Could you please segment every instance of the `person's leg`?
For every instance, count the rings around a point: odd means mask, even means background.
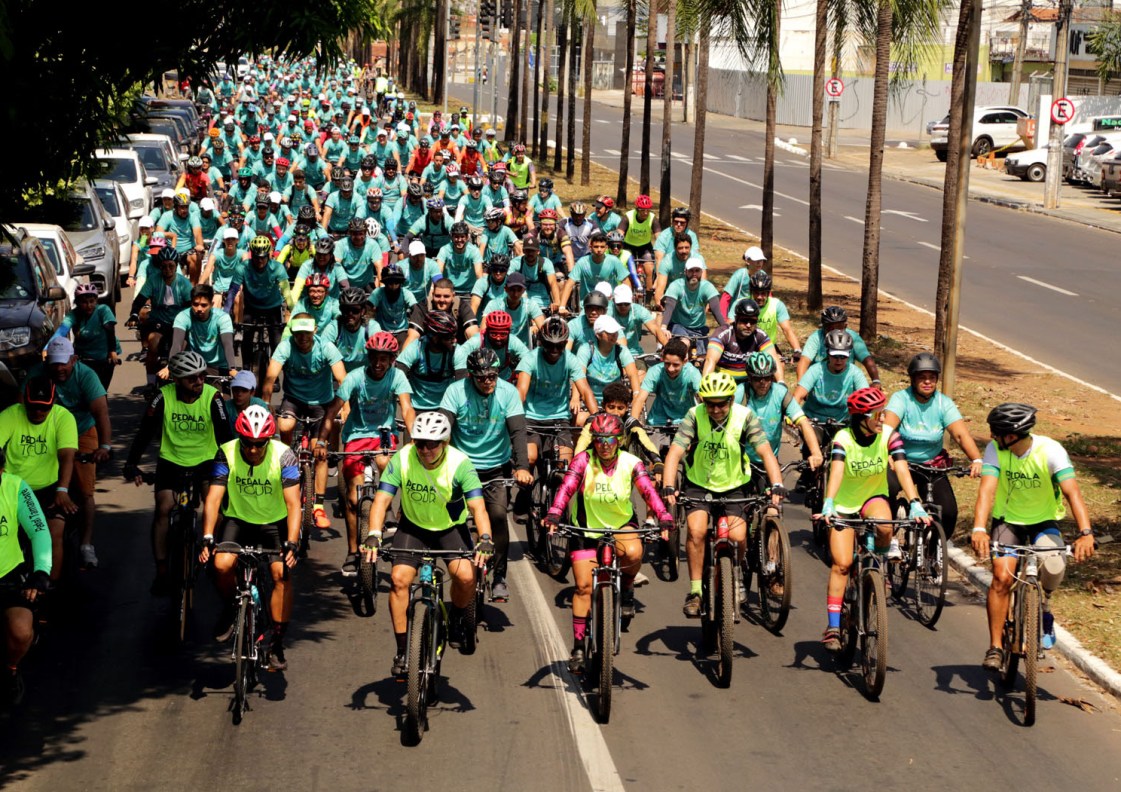
[[[52,543],[52,565],[50,576],[51,582],[57,582],[61,577],[63,566],[63,542],[65,527],[65,520],[61,514],[57,514],[52,511],[47,521]]]
[[[951,484],[947,476],[941,476],[934,482],[933,500],[941,509],[941,524],[948,539],[953,536],[956,529],[958,516],[958,504]],[[926,491],[920,488],[920,492]],[[915,485],[920,486],[917,481]]]
[[[506,583],[510,537],[508,521],[508,505],[505,485],[497,485],[488,486],[484,484],[484,499],[490,523],[491,534],[495,549],[491,564],[493,573],[492,590],[496,599],[503,599],[508,595],[508,591],[493,592],[500,584],[502,589],[506,589]]]
[[[13,606],[5,609],[4,613],[5,631],[6,660],[9,671],[14,672],[31,646],[34,636],[34,622],[32,609],[25,607]]]

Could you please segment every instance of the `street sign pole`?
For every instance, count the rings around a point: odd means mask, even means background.
[[[1073,0],[1060,0],[1059,12],[1056,21],[1056,47],[1052,93],[1053,100],[1067,95],[1067,70],[1070,24],[1073,4]],[[1052,122],[1049,133],[1044,200],[1044,207],[1048,209],[1059,208],[1061,182],[1063,125]]]

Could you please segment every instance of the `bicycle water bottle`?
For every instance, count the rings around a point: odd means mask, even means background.
[[[392,444],[391,433],[388,428],[382,427],[379,432],[379,436],[380,450],[385,451],[390,450]]]
[[[875,547],[874,542],[874,535],[872,531],[867,531],[864,536],[865,549],[870,553],[874,552]]]
[[[718,519],[717,524],[717,536],[720,538],[726,538],[729,533],[729,523],[727,518],[725,515],[721,515]]]
[[[260,609],[262,605],[258,589],[255,584],[251,584],[250,590],[253,603],[255,608]]]
[[[432,583],[433,579],[433,567],[428,564],[423,564],[420,569],[420,583]]]

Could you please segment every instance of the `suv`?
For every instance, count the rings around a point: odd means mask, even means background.
[[[5,275],[0,281],[0,387],[12,389],[5,396],[13,397],[26,371],[42,359],[42,350],[69,311],[69,302],[65,291],[59,284],[53,267],[40,241],[28,232],[3,224],[0,228],[0,269]]]
[[[151,211],[153,202],[152,187],[158,185],[158,180],[146,172],[138,152],[124,148],[111,148],[97,151],[95,155],[104,168],[101,178],[113,180],[121,185],[128,200],[129,219],[136,220]]]
[[[165,189],[174,188],[179,179],[182,159],[176,150],[172,141],[168,136],[159,134],[130,133],[122,143],[123,147],[136,151],[146,172],[156,179],[156,183],[152,186],[154,194]]]
[[[1020,108],[1012,106],[975,107],[972,137],[973,142],[971,150],[972,157],[979,157],[987,154],[995,149],[1013,150],[1023,150],[1026,146],[1017,132],[1017,123],[1020,119],[1030,117],[1028,113]],[[948,114],[941,122],[932,126],[930,145],[939,161],[945,162],[947,158],[949,119]]]
[[[84,180],[74,188],[70,195],[71,204],[78,210],[66,217],[60,217],[55,221],[66,230],[78,252],[84,260],[83,268],[77,273],[88,275],[89,281],[99,288],[99,300],[114,308],[120,297],[118,274],[119,269],[120,243],[114,218],[108,214],[89,182]]]

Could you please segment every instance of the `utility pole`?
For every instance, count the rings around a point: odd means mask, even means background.
[[[956,359],[958,338],[962,274],[965,240],[966,214],[968,203],[974,109],[975,104],[981,21],[981,0],[963,0],[974,5],[969,33],[961,125],[956,143],[959,149],[957,164],[956,224],[953,235],[951,257],[952,265],[946,324],[946,332],[941,389],[948,396],[953,397],[956,381]]]
[[[1019,106],[1019,97],[1022,78],[1023,63],[1025,55],[1029,24],[1031,18],[1032,0],[1022,0],[1018,39],[1015,52],[1009,98],[1009,105]]]
[[[1060,0],[1058,16],[1056,20],[1056,48],[1052,87],[1052,101],[1065,96],[1067,89],[1067,72],[1070,24],[1074,0]],[[1061,179],[1063,126],[1052,122],[1050,126],[1048,146],[1046,183],[1044,197],[1044,208],[1049,209],[1057,209],[1059,205]]]
[[[449,62],[454,65],[454,55],[449,59],[449,48],[448,43],[450,38],[451,20],[451,0],[445,0],[444,7],[444,48],[442,55],[444,62],[444,66],[442,71],[443,81],[443,117],[447,120],[448,106],[448,82]]]
[[[481,45],[481,26],[482,0],[477,0],[475,19],[475,40],[473,69],[474,73],[472,103],[472,123],[479,126],[479,102],[480,82],[482,74],[482,68],[480,59]]]

